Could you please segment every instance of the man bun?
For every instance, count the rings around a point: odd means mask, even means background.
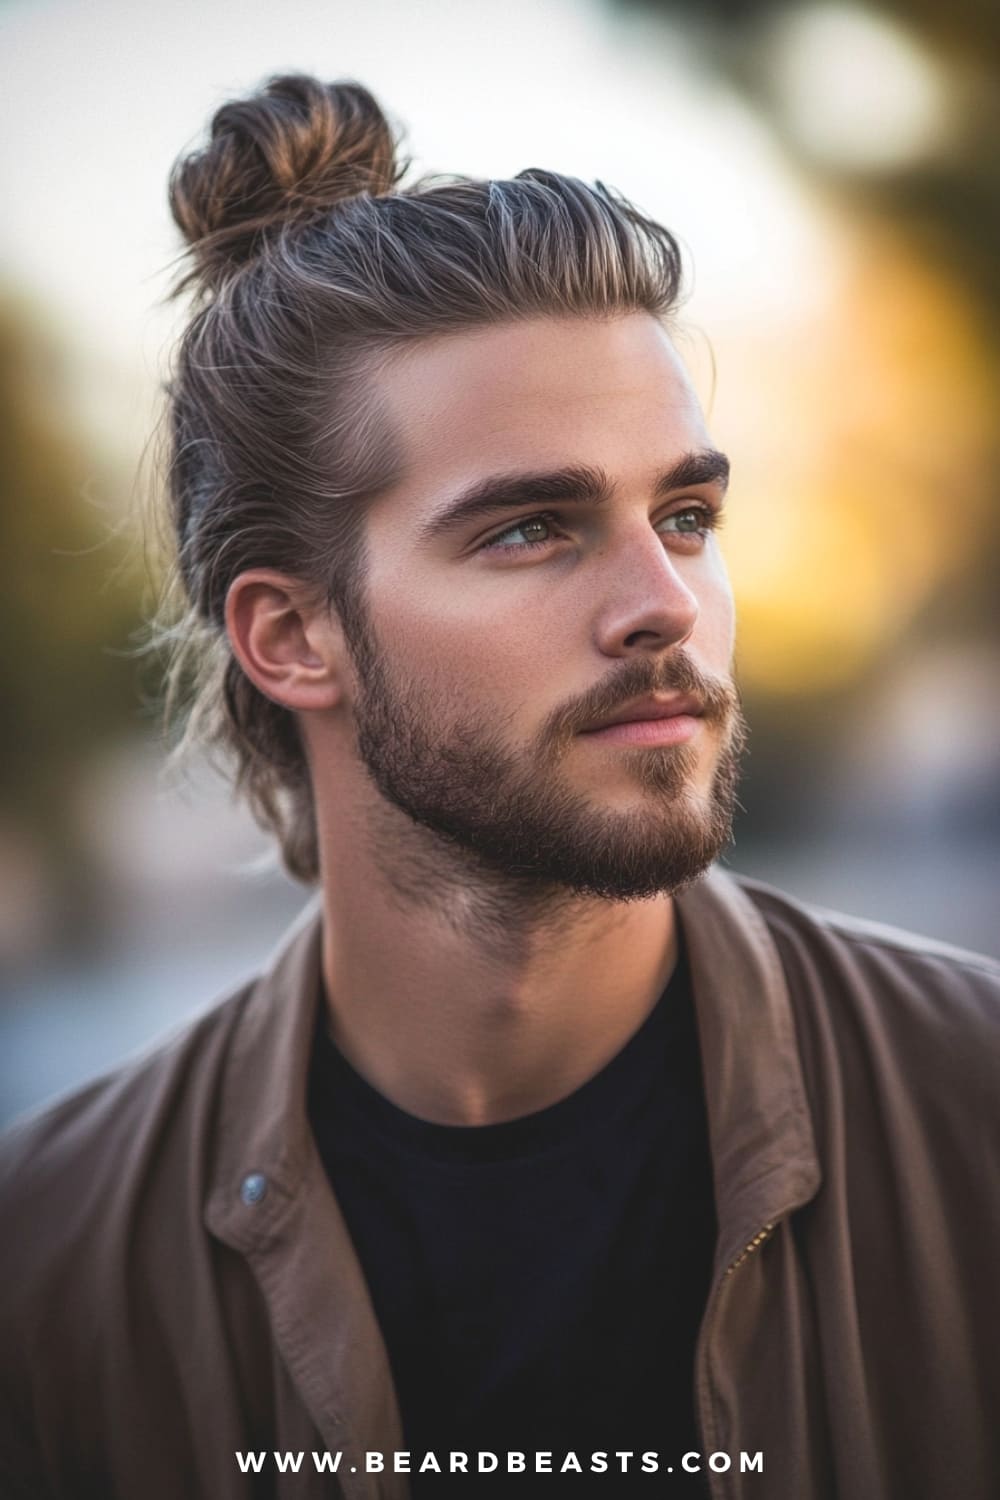
[[[351,80],[325,84],[305,74],[275,76],[253,95],[225,103],[212,118],[208,144],[176,161],[169,182],[171,213],[188,243],[192,265],[177,289],[199,281],[204,289],[214,289],[290,226],[316,221],[341,201],[364,194],[375,196],[392,191],[407,167],[397,164],[394,135],[377,101],[365,87]]]

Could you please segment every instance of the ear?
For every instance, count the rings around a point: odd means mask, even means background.
[[[272,701],[293,710],[321,710],[330,708],[343,701],[348,680],[346,643],[335,614],[327,608],[308,603],[302,585],[289,576],[267,569],[254,569],[241,574],[229,585],[224,619],[230,644],[245,673],[259,690]]]

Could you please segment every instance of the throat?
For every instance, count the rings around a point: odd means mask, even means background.
[[[665,897],[626,906],[576,900],[575,909],[544,921],[517,920],[517,910],[492,908],[486,918],[473,897],[428,909],[410,901],[401,910],[390,900],[380,911],[369,902],[347,920],[327,891],[324,969],[331,1035],[349,1063],[372,1086],[403,1110],[434,1123],[475,1125],[496,1123],[544,1108],[572,1092],[602,1068],[641,1026],[666,986],[678,955],[672,901]]]

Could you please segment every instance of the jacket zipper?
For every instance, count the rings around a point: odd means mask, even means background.
[[[699,1346],[703,1338],[707,1338],[707,1327],[710,1318],[714,1322],[722,1289],[739,1266],[743,1264],[774,1232],[778,1223],[777,1219],[764,1224],[729,1265],[713,1289],[711,1294],[699,1340]],[[712,1496],[722,1500],[725,1481],[722,1475],[709,1471],[707,1478],[709,1492]],[[696,1399],[697,1422],[702,1449],[705,1445],[705,1436]],[[703,1453],[705,1459],[709,1456]]]
[[[749,1242],[728,1267],[724,1274],[724,1279],[732,1274],[738,1266],[762,1244],[770,1237],[776,1226],[772,1221],[765,1224],[762,1228]]]

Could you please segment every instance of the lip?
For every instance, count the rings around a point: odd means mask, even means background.
[[[624,705],[603,721],[582,732],[589,738],[628,744],[647,745],[660,745],[682,743],[692,738],[701,725],[702,709],[697,700],[689,696],[676,695],[667,699],[648,696]]]
[[[688,695],[675,695],[667,699],[648,696],[630,701],[583,732],[590,733],[599,732],[609,727],[625,723],[656,721],[680,716],[687,717],[700,717],[703,711],[699,701]]]

